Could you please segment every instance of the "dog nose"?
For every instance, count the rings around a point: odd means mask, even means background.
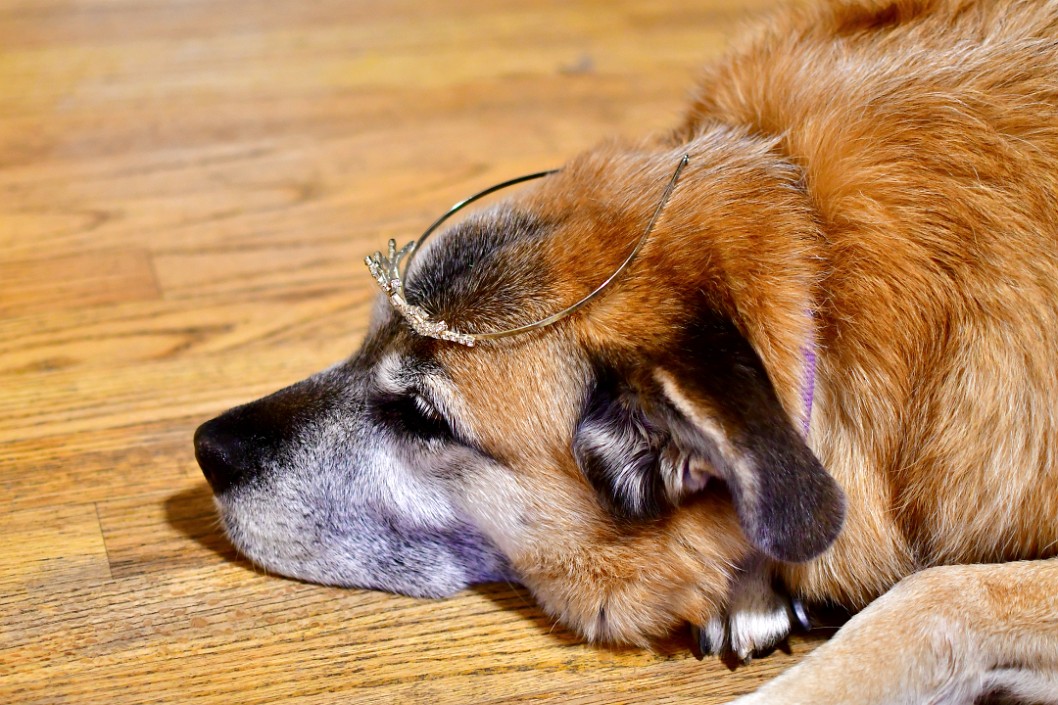
[[[199,465],[215,494],[220,494],[248,479],[256,471],[256,464],[252,450],[241,435],[237,433],[224,415],[203,423],[194,434],[195,455]]]

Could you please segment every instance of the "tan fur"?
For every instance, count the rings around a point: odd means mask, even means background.
[[[464,403],[463,423],[503,467],[467,480],[467,510],[486,526],[547,610],[593,639],[644,643],[684,622],[701,625],[724,610],[733,570],[751,554],[728,501],[714,495],[692,498],[657,522],[619,522],[600,507],[569,451],[587,372],[585,351],[614,358],[665,352],[691,315],[689,293],[700,294],[737,324],[762,360],[790,420],[801,421],[806,345],[817,345],[819,360],[808,445],[848,495],[848,518],[837,543],[813,562],[775,567],[793,593],[862,608],[914,572],[939,565],[1049,558],[1058,545],[1058,3],[1041,1],[850,0],[782,13],[708,69],[687,119],[674,133],[632,144],[607,142],[514,199],[516,205],[558,224],[539,262],[555,288],[532,306],[545,314],[584,295],[620,263],[648,220],[680,155],[689,152],[692,161],[632,270],[584,312],[550,328],[472,350],[448,345],[436,352]],[[986,568],[936,568],[901,584],[802,669],[785,702],[850,702],[813,684],[813,669],[833,680],[855,659],[878,659],[881,689],[913,639],[949,638],[951,603],[965,591],[975,596],[955,619],[989,634],[995,652],[1018,664],[1055,655],[1055,567],[1049,562]],[[488,317],[472,303],[445,316],[472,330],[475,316]],[[916,621],[914,636],[892,621]]]
[[[753,694],[737,700],[737,705],[816,705],[832,703],[882,704],[887,703],[976,703],[982,695],[1004,695],[1019,703],[1058,703],[1058,592],[1058,565],[1053,559],[988,565],[958,565],[929,568],[905,579],[845,625],[836,637],[812,653],[795,667]]]

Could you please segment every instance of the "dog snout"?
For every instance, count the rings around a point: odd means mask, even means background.
[[[241,431],[229,416],[223,415],[202,424],[196,431],[194,437],[195,456],[200,467],[215,494],[220,494],[251,479],[256,473],[259,466],[252,445],[246,441],[246,434]]]

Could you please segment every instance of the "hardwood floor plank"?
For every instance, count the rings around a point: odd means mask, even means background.
[[[363,333],[375,298],[370,292],[350,287],[346,281],[324,280],[270,287],[266,292],[241,291],[219,302],[212,296],[98,307],[43,312],[37,315],[0,319],[0,385],[4,377],[72,370],[82,375],[111,370],[117,362],[123,366],[164,360],[178,355],[184,359],[207,358],[219,355],[252,355],[287,346],[300,346],[305,339],[323,340],[319,353],[310,356],[322,365],[351,353]]]
[[[156,299],[159,297],[159,289],[148,252],[131,249],[119,251],[96,251],[64,256],[0,262],[0,316],[21,315],[31,312],[58,308],[92,306]]]
[[[10,589],[21,590],[49,589],[54,585],[88,584],[109,579],[110,569],[96,508],[93,504],[75,504],[0,513],[0,536],[4,536],[6,547],[0,554],[0,584],[5,592]]]
[[[4,453],[0,458],[0,487],[4,494],[0,512],[57,507],[72,503],[105,501],[116,496],[136,497],[164,490],[177,490],[203,485],[201,474],[194,462],[190,441],[194,428],[204,415],[197,415],[176,423],[170,420],[153,421],[104,430],[93,428],[81,432],[1,442]]]

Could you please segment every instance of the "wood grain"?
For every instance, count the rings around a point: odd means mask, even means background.
[[[8,0],[0,6],[0,516],[0,703],[494,703],[721,703],[786,667],[818,640],[794,640],[794,656],[779,654],[732,673],[715,661],[698,662],[687,654],[685,635],[651,652],[591,647],[548,621],[523,589],[488,585],[439,602],[303,584],[262,574],[238,557],[217,528],[209,492],[194,462],[190,440],[196,424],[227,407],[297,380],[350,353],[363,334],[373,293],[360,259],[389,237],[416,233],[453,200],[504,177],[548,167],[614,133],[632,136],[674,125],[699,63],[718,52],[740,19],[776,0],[620,1],[501,0],[496,2],[168,0]]]

